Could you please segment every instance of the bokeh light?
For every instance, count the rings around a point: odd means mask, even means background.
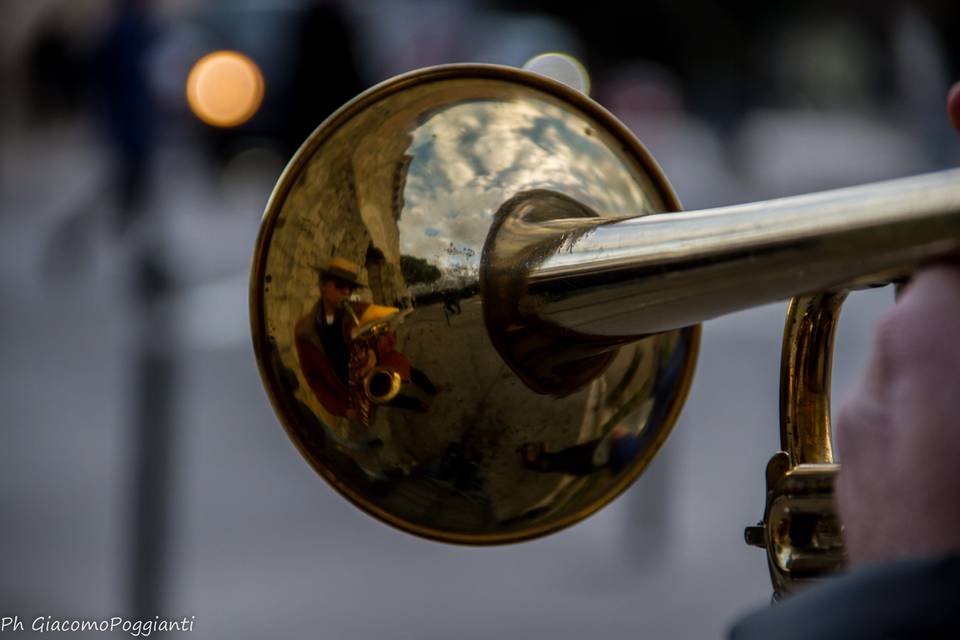
[[[530,59],[523,65],[523,69],[543,75],[562,83],[582,93],[589,95],[590,89],[590,80],[589,75],[585,67],[579,60],[568,54],[556,52],[551,52],[538,55]]]
[[[260,69],[249,57],[234,51],[217,51],[206,55],[196,62],[189,73],[186,90],[188,104],[195,115],[208,124],[219,127],[235,127],[247,121],[257,112],[262,102],[264,93],[264,81]]]

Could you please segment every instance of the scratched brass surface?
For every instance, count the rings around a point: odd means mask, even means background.
[[[549,393],[524,380],[492,344],[488,327],[509,335],[511,326],[497,326],[494,297],[481,302],[484,245],[499,209],[509,199],[540,190],[576,200],[588,216],[615,218],[680,209],[675,196],[653,160],[622,126],[596,104],[560,84],[517,70],[477,64],[428,69],[386,82],[354,100],[317,129],[290,162],[267,206],[254,260],[251,284],[251,319],[255,349],[265,385],[285,430],[308,462],[341,494],[374,516],[412,533],[445,541],[481,544],[513,541],[541,535],[578,521],[617,495],[641,473],[669,433],[690,384],[700,327],[676,330],[621,346],[604,345],[585,357],[593,368],[576,385]],[[367,302],[396,312],[389,318],[393,339],[388,355],[413,370],[401,387],[402,404],[371,405],[368,424],[338,412],[316,370],[325,367],[314,362],[306,375],[300,328],[320,326],[321,269],[335,257],[359,265],[359,284],[349,305],[358,310]],[[556,366],[577,371],[575,354]]]

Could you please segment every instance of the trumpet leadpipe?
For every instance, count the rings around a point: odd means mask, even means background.
[[[540,319],[584,335],[608,337],[644,335],[688,326],[732,312],[810,292],[847,289],[894,280],[908,275],[922,264],[960,253],[960,169],[847,188],[734,206],[599,222],[578,220],[580,228],[525,271],[513,271],[525,280],[518,308],[534,311]]]

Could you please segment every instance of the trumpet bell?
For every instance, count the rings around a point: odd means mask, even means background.
[[[267,205],[255,253],[251,281],[251,321],[255,351],[266,390],[287,433],[307,461],[342,495],[372,515],[405,531],[442,541],[472,544],[511,542],[546,534],[577,522],[614,498],[639,476],[669,434],[690,385],[699,342],[699,325],[643,338],[590,337],[545,321],[533,326],[523,323],[524,310],[505,307],[511,262],[501,259],[517,224],[563,241],[565,221],[592,217],[615,218],[679,210],[679,202],[655,162],[624,126],[590,99],[549,79],[515,69],[481,65],[455,65],[418,71],[376,86],[335,113],[310,136],[287,166]],[[337,277],[357,288],[349,304],[397,307],[408,313],[382,340],[386,363],[405,383],[388,405],[374,405],[367,425],[354,419],[342,360],[345,319],[324,303],[336,296]],[[543,193],[535,210],[523,209],[524,198]],[[486,245],[494,229],[499,245]]]

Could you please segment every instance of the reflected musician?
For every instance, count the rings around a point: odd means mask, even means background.
[[[408,359],[396,349],[397,336],[392,324],[401,319],[399,308],[371,304],[350,299],[361,286],[358,265],[343,257],[335,257],[319,270],[321,297],[306,314],[300,318],[295,327],[296,350],[304,377],[319,402],[330,414],[369,426],[372,402],[418,411],[426,411],[427,407],[423,401],[399,393],[400,383],[423,378],[432,389],[425,375],[412,367]]]

